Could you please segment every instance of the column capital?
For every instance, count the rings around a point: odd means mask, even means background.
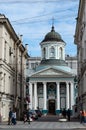
[[[38,84],[36,83],[38,82],[33,82],[34,85]]]
[[[27,83],[30,84],[32,84],[32,82]]]
[[[72,81],[68,82],[71,84],[74,84],[74,82]]]
[[[57,85],[61,83],[60,82],[56,82]]]
[[[69,85],[70,81],[66,81],[66,85]]]
[[[47,82],[43,82],[43,85],[46,85]]]
[[[32,83],[38,83],[36,81]]]

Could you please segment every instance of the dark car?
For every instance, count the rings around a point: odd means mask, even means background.
[[[35,110],[39,118],[40,117],[42,116],[42,112],[39,110]]]

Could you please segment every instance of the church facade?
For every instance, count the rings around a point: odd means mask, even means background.
[[[30,99],[29,108],[32,109],[37,109],[38,106],[41,110],[42,110],[43,114],[57,114],[61,112],[65,107],[66,111],[69,107],[72,111],[72,108],[75,103],[75,96],[74,89],[75,91],[74,79],[75,75],[72,70],[72,69],[68,67],[65,61],[65,46],[66,44],[62,39],[61,35],[55,31],[54,26],[52,26],[52,28],[50,32],[46,34],[42,42],[40,43],[42,56],[40,65],[38,65],[30,75],[28,78],[29,78],[29,91]]]

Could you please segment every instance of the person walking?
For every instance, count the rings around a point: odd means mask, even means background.
[[[12,113],[13,113],[11,108],[9,108],[9,114],[8,121],[8,125],[12,124]]]
[[[71,112],[69,108],[67,111],[68,122],[69,121],[70,121]]]
[[[27,119],[29,125],[30,123],[30,117],[29,108],[27,111]]]
[[[63,117],[66,118],[66,112],[65,107],[62,112]]]
[[[83,122],[86,123],[86,111],[84,109],[83,113],[84,119],[83,117]]]
[[[27,111],[25,111],[23,112],[24,124],[27,120]]]
[[[80,110],[80,123],[84,122],[83,121],[82,114],[82,110]]]
[[[30,118],[29,109],[23,112],[24,116],[24,123],[27,122],[28,122],[29,125],[30,123]]]
[[[82,112],[82,123],[86,123],[86,111],[84,109]]]
[[[12,122],[15,126],[16,124],[16,111],[14,110],[12,114]]]

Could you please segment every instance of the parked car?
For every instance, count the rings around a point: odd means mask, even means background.
[[[39,118],[40,117],[42,116],[42,112],[39,110],[35,110]]]

